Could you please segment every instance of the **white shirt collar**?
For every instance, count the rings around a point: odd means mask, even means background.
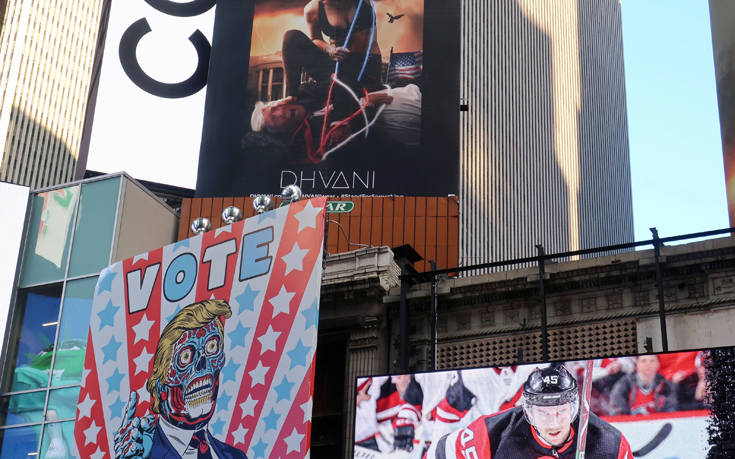
[[[163,417],[159,415],[158,422],[161,429],[169,441],[181,458],[185,457],[185,453],[190,444],[192,437],[196,431],[192,430],[182,429],[167,422]],[[206,435],[205,436],[208,445],[210,443]]]

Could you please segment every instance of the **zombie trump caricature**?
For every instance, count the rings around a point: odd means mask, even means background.
[[[231,314],[230,306],[224,300],[207,300],[183,307],[163,329],[156,349],[154,364],[146,386],[152,398],[151,409],[157,418],[150,414],[140,418],[134,417],[137,394],[132,392],[123,419],[122,425],[115,437],[115,457],[190,458],[247,458],[243,452],[213,437],[207,427],[215,409],[218,390],[220,372],[225,363],[223,325],[220,317],[228,318]]]

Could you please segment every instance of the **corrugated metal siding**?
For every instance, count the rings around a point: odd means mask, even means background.
[[[466,265],[535,255],[535,244],[543,244],[548,252],[558,252],[633,240],[632,210],[620,10],[619,0],[588,2],[577,0],[540,1],[536,0],[462,0],[461,102],[469,105],[469,111],[460,113],[460,264]]]
[[[330,198],[328,200],[354,202],[354,209],[349,213],[328,213],[330,223],[327,227],[327,249],[330,254],[351,251],[367,245],[396,247],[408,243],[425,259],[414,266],[418,271],[430,270],[429,261],[435,260],[439,269],[458,267],[459,248],[459,205],[455,197],[356,197]],[[221,215],[222,210],[231,205],[240,208],[246,218],[255,215],[252,205],[253,198],[186,198],[182,202],[178,241],[193,236],[190,225],[197,216],[209,218],[214,229],[224,226]],[[277,206],[281,201],[279,196],[274,202]]]
[[[2,150],[2,162],[0,166],[0,180],[40,188],[72,180],[78,156],[101,11],[103,0],[10,0],[7,5],[0,38],[0,146]]]

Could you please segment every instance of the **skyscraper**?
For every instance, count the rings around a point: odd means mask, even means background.
[[[0,34],[0,180],[38,188],[73,180],[78,159],[97,40],[104,0],[10,0],[0,3],[0,12],[3,16]]]
[[[462,5],[462,41],[460,96],[469,109],[460,118],[460,261],[465,265],[535,255],[534,244],[543,244],[549,253],[633,241],[633,223],[620,5],[619,0],[584,2],[580,0],[463,0]]]

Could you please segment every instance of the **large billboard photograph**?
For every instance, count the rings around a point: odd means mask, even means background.
[[[589,457],[618,459],[647,458],[705,458],[709,450],[708,427],[710,391],[720,387],[713,381],[719,378],[710,363],[711,355],[721,350],[715,349],[588,360],[453,370],[411,374],[356,378],[355,433],[354,457],[366,459],[397,458],[459,459],[474,458],[512,459]]]
[[[365,194],[445,195],[458,193],[458,3],[432,0],[258,0],[252,3],[217,4],[197,186],[199,196],[272,193],[294,183],[307,194]],[[249,32],[242,23],[252,24]]]
[[[81,457],[136,457],[303,458],[309,455],[317,328],[322,266],[325,197],[297,202],[114,264],[102,271],[94,295],[74,431],[75,447]]]

